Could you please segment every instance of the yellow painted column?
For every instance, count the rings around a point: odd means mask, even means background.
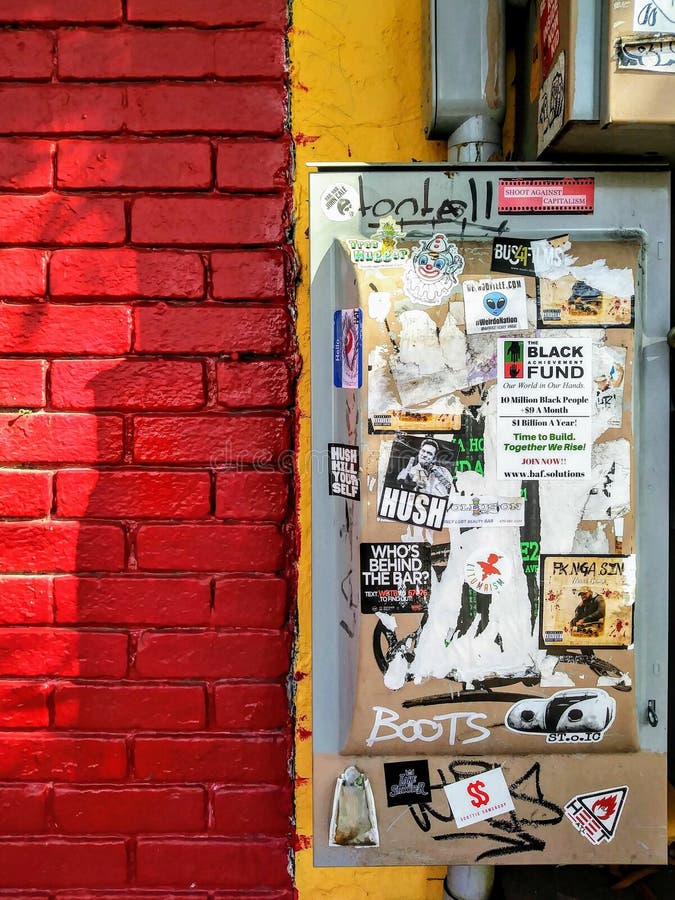
[[[298,609],[299,641],[297,660],[296,797],[297,830],[296,883],[301,900],[441,900],[444,867],[313,868],[312,859],[311,770],[311,547],[309,387],[310,370],[308,216],[308,163],[327,161],[350,162],[438,162],[448,158],[445,143],[425,141],[421,113],[422,31],[422,0],[296,0],[292,3],[293,23],[290,35],[292,128],[296,143],[295,215],[300,277],[297,295],[299,344],[303,365],[299,388],[300,429],[299,442],[301,544]]]

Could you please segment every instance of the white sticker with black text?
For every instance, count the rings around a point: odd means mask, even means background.
[[[477,334],[489,332],[505,332],[523,330],[528,328],[527,311],[527,301],[524,278],[520,277],[474,280],[464,281],[462,285],[465,311],[466,334]]]
[[[443,786],[458,829],[463,828],[478,822],[504,814],[515,808],[502,769],[499,767],[472,777]]]

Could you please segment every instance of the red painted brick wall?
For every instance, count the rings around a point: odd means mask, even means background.
[[[291,315],[293,264],[287,232],[290,213],[290,144],[286,121],[286,0],[0,0],[0,871],[0,897],[45,900],[148,898],[291,900],[292,888],[288,872],[291,738],[285,681],[289,666],[294,551],[291,473],[295,353]]]

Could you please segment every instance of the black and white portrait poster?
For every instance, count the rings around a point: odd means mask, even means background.
[[[398,432],[391,446],[378,507],[378,517],[423,526],[438,530],[442,529],[448,504],[448,496],[455,491],[455,465],[459,450],[455,444],[426,435],[416,435]]]

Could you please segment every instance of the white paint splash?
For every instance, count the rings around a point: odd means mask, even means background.
[[[384,292],[371,291],[368,297],[368,313],[371,318],[383,323],[390,311],[391,307],[391,297],[390,293]]]

